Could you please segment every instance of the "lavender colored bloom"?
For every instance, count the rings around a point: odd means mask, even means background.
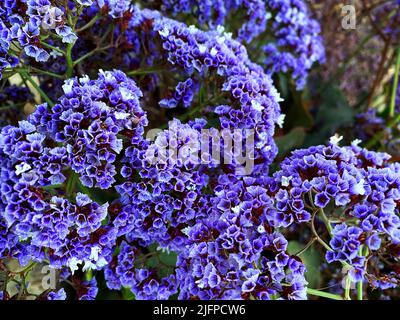
[[[47,300],[66,300],[66,293],[64,289],[62,288],[59,290],[54,292],[50,292],[47,297]]]
[[[185,236],[181,230],[185,225],[193,223],[201,216],[204,204],[202,195],[208,183],[208,178],[199,162],[197,156],[200,150],[200,129],[194,129],[196,124],[202,128],[206,122],[182,125],[178,119],[170,122],[169,129],[159,133],[154,142],[143,144],[142,149],[133,146],[126,149],[124,163],[121,172],[126,182],[116,187],[122,197],[120,201],[124,204],[124,208],[132,219],[131,224],[132,233],[128,236],[142,239],[147,242],[156,241],[165,246],[172,247],[181,246]],[[136,181],[138,174],[141,179]]]
[[[56,32],[64,43],[72,43],[76,41],[76,36],[72,31],[71,27],[66,25],[66,16],[63,8],[54,5],[48,0],[22,0],[20,1],[6,1],[0,10],[0,73],[6,67],[14,67],[18,62],[17,57],[13,54],[9,55],[10,46],[12,41],[16,41],[23,50],[26,55],[33,58],[38,62],[46,62],[50,57],[49,52],[38,45],[40,35],[46,33]]]
[[[400,198],[400,180],[398,165],[388,163],[390,156],[386,154],[373,152],[361,148],[354,144],[349,147],[340,147],[332,140],[328,146],[318,146],[303,150],[295,150],[292,155],[281,163],[281,170],[274,174],[273,179],[267,179],[267,185],[274,198],[274,206],[266,212],[268,221],[275,226],[288,227],[294,223],[309,222],[319,210],[325,210],[329,220],[331,208],[335,207],[344,212],[341,218],[345,222],[335,225],[332,232],[333,239],[329,242],[332,250],[326,253],[326,258],[329,263],[336,261],[346,263],[351,267],[349,274],[353,281],[360,281],[366,278],[375,280],[378,275],[376,270],[381,269],[383,265],[379,258],[379,253],[386,248],[399,245],[400,239],[400,221],[396,204]],[[373,258],[366,260],[360,250],[364,247],[370,252]],[[304,207],[297,205],[298,200],[304,202]],[[396,277],[392,281],[398,281]]]
[[[304,277],[305,268],[297,258],[286,253],[287,241],[281,234],[271,231],[265,219],[265,212],[273,203],[261,181],[249,177],[242,180],[230,175],[220,177],[218,186],[214,190],[215,196],[211,198],[207,217],[198,222],[187,231],[190,245],[178,257],[176,274],[180,284],[180,299],[271,299],[275,297],[282,299],[306,299],[305,288],[307,283]],[[281,284],[285,283],[285,290]]]
[[[137,300],[167,300],[169,297],[177,292],[177,284],[174,274],[163,277],[160,276],[155,268],[146,268],[145,265],[146,261],[145,254],[140,246],[133,246],[123,242],[120,247],[120,251],[118,255],[105,270],[105,277],[107,285],[110,289],[114,289],[119,290],[121,286],[128,287],[132,292]]]
[[[268,0],[267,5],[272,12],[271,25],[272,32],[277,40],[264,46],[264,51],[266,58],[264,62],[267,71],[273,74],[277,72],[290,73],[293,80],[295,81],[297,89],[301,89],[305,86],[308,73],[314,63],[318,62],[323,63],[325,59],[325,54],[320,33],[320,27],[317,21],[310,18],[304,1],[298,0]]]
[[[95,300],[96,297],[98,292],[97,282],[96,278],[92,278],[91,280],[87,281],[83,281],[79,284],[77,292],[78,298],[80,300]]]
[[[127,78],[125,74],[119,71],[107,72],[100,71],[98,80],[91,80],[87,77],[66,80],[63,86],[64,94],[56,105],[49,111],[46,104],[38,106],[36,112],[30,116],[30,121],[39,127],[39,131],[50,136],[57,142],[64,144],[71,159],[71,168],[80,175],[81,182],[86,186],[107,189],[115,182],[114,176],[116,172],[114,163],[122,148],[122,139],[117,136],[127,132],[132,139],[139,139],[143,133],[143,127],[147,125],[147,120],[144,112],[139,105],[139,98],[143,95],[137,87],[134,81]]]
[[[183,15],[195,16],[198,24],[215,30],[226,24],[228,31],[234,31],[238,41],[250,43],[253,39],[267,35],[274,40],[263,48],[265,56],[264,65],[269,74],[274,74],[278,72],[289,73],[299,89],[304,87],[308,73],[312,65],[317,62],[322,63],[325,58],[324,48],[320,34],[321,30],[318,22],[310,17],[305,1],[299,0],[236,0],[232,1],[210,0],[205,1],[193,0],[163,0],[159,7],[155,7],[166,13],[178,18]],[[245,16],[239,29],[229,30],[233,24],[229,16],[237,12],[243,12]]]

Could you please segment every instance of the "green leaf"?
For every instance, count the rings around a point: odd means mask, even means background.
[[[5,291],[7,286],[7,282],[8,278],[7,273],[3,272],[5,271],[0,271],[0,291]]]
[[[319,251],[313,246],[309,247],[300,257],[306,267],[307,271],[305,275],[306,278],[309,283],[309,287],[316,288],[320,287],[321,275],[320,268],[322,261]],[[303,249],[305,245],[302,244],[297,241],[290,241],[288,244],[288,252],[293,255]]]
[[[169,266],[175,266],[176,264],[177,258],[177,254],[174,252],[162,252],[159,256],[161,262]]]
[[[332,84],[323,91],[321,95],[321,101],[318,106],[313,133],[307,136],[306,143],[304,143],[308,146],[322,144],[326,143],[329,138],[336,133],[339,128],[349,124],[354,120],[354,111],[338,86]]]
[[[278,155],[279,157],[283,157],[285,156],[291,151],[298,147],[302,146],[304,142],[306,135],[305,129],[301,127],[294,127],[290,132],[283,136],[278,137],[277,136],[275,140],[279,150],[279,154]]]
[[[124,300],[135,300],[135,296],[130,289],[131,288],[123,287],[122,290],[122,295]]]

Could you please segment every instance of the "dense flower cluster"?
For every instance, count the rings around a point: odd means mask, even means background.
[[[70,187],[77,183],[70,169],[80,174],[82,185],[108,188],[114,181],[115,168],[112,164],[122,148],[122,140],[116,136],[123,130],[132,145],[143,135],[143,125],[146,125],[146,117],[138,102],[141,93],[133,81],[127,78],[121,71],[100,72],[98,80],[90,80],[86,77],[66,81],[63,87],[65,94],[51,110],[45,105],[38,106],[36,112],[30,116],[28,121],[21,121],[18,127],[8,126],[2,129],[0,141],[1,159],[2,163],[1,174],[2,208],[2,237],[9,241],[2,241],[1,251],[7,255],[18,257],[23,264],[28,259],[47,260],[56,267],[67,266],[74,270],[80,262],[85,264],[85,268],[95,268],[104,266],[108,256],[113,248],[118,231],[110,219],[108,225],[103,223],[108,214],[108,204],[99,205],[83,193],[77,193],[73,200],[64,198],[61,192],[53,192],[65,187],[64,191],[69,192]],[[11,248],[15,240],[14,234],[22,241],[28,241],[22,250]]]
[[[181,284],[180,299],[247,299],[251,298],[260,299],[302,299],[306,298],[305,289],[307,283],[304,277],[305,268],[300,260],[286,253],[287,241],[282,235],[274,231],[267,221],[264,212],[272,203],[262,182],[250,177],[239,179],[232,175],[225,176],[221,175],[219,179],[209,206],[207,217],[199,222],[188,230],[189,245],[178,257],[177,278]]]
[[[400,220],[397,207],[400,195],[400,180],[398,165],[388,165],[389,155],[382,153],[371,152],[354,145],[347,147],[338,147],[334,138],[330,145],[313,147],[308,149],[295,151],[292,156],[283,161],[281,165],[282,170],[276,173],[269,183],[275,202],[275,208],[267,212],[268,219],[273,225],[287,227],[294,223],[313,222],[315,213],[328,210],[333,206],[341,209],[332,218],[336,218],[344,222],[336,225],[332,232],[333,237],[330,243],[332,250],[327,252],[326,257],[328,262],[338,261],[348,263],[353,268],[349,274],[354,281],[362,280],[370,265],[374,263],[372,258],[368,261],[360,252],[363,245],[372,257],[378,250],[392,245],[397,246],[400,241]],[[379,267],[371,268],[371,274],[366,275],[366,279],[383,278],[390,278],[388,274],[380,275]],[[331,222],[326,226],[331,229]],[[394,284],[399,280],[393,278]],[[394,259],[399,258],[394,255]]]
[[[3,68],[15,66],[18,62],[15,52],[17,49],[16,44],[12,44],[13,41],[17,42],[27,56],[34,58],[38,62],[46,62],[50,57],[49,51],[42,47],[37,45],[41,33],[53,32],[60,37],[63,43],[73,43],[77,37],[73,32],[70,26],[67,24],[65,12],[61,7],[55,6],[48,0],[20,0],[16,1],[8,0],[0,7],[0,76]]]
[[[303,125],[303,111],[308,114],[308,106],[300,95],[290,88],[303,89],[312,65],[324,61],[320,25],[312,17],[304,0],[171,0],[149,1],[113,0],[5,0],[0,6],[0,78],[0,109],[2,126],[0,130],[0,267],[8,279],[25,281],[32,268],[40,264],[56,270],[57,289],[30,294],[27,284],[17,285],[18,298],[93,300],[109,293],[139,299],[203,299],[288,300],[307,299],[308,294],[327,295],[317,289],[308,269],[307,250],[316,243],[318,257],[324,260],[321,270],[346,282],[345,297],[349,295],[348,281],[369,283],[371,288],[394,289],[400,285],[398,267],[400,247],[400,165],[387,154],[358,148],[359,140],[347,147],[339,147],[339,136],[332,137],[330,143],[297,150],[288,157],[283,149],[279,155],[280,163],[274,163],[278,150],[277,144],[284,146],[293,133],[289,131],[293,125]],[[374,110],[357,115],[359,138],[366,140],[384,131],[386,122]],[[279,104],[282,100],[272,80],[274,75],[287,101],[283,106],[290,119],[283,129],[284,117]],[[395,34],[396,14],[382,35]],[[23,271],[9,270],[9,262],[18,262]],[[8,289],[0,292],[0,299],[12,299]],[[33,95],[43,103],[30,110]],[[286,147],[287,151],[295,145],[309,145],[307,140]],[[305,107],[297,113],[290,105]],[[300,251],[292,248],[307,242]]]
[[[138,246],[129,245],[124,241],[120,246],[120,251],[118,255],[105,270],[105,276],[108,288],[119,290],[121,286],[128,287],[135,295],[136,299],[143,300],[151,299],[164,300],[177,292],[177,283],[174,275],[173,274],[160,278],[159,271],[155,268],[150,268],[145,266],[146,259],[145,258],[146,253],[145,249]]]
[[[255,37],[264,31],[265,31],[268,18],[264,1],[258,0],[248,0],[230,1],[210,0],[206,1],[192,0],[188,1],[184,0],[163,0],[160,9],[164,12],[176,16],[183,14],[187,14],[191,13],[196,15],[197,21],[199,25],[207,26],[211,28],[215,28],[220,25],[223,25],[225,21],[232,12],[242,9],[245,14],[244,22],[237,32],[237,38],[242,41],[250,42]]]
[[[43,63],[47,61],[60,55],[60,47],[64,47],[77,41],[78,37],[76,33],[73,29],[75,22],[68,20],[67,16],[69,12],[80,12],[86,8],[89,7],[96,12],[102,11],[113,18],[121,18],[124,13],[130,10],[131,4],[130,0],[79,0],[75,2],[67,0],[65,5],[54,3],[49,0],[6,0],[4,4],[0,8],[0,78],[4,69],[16,67],[18,65],[20,54],[19,50],[22,48],[23,52],[22,58],[32,58],[37,62]],[[50,43],[44,44],[40,39],[51,37]],[[58,38],[61,41],[53,41]]]
[[[305,2],[301,0],[270,0],[266,1],[254,0],[227,1],[213,0],[203,1],[193,0],[189,1],[163,0],[160,9],[165,12],[174,16],[191,13],[191,17],[196,16],[198,24],[214,29],[223,24],[240,9],[245,15],[244,22],[238,29],[232,30],[239,41],[250,43],[254,38],[268,36],[275,39],[263,48],[265,56],[264,65],[269,74],[274,74],[278,72],[290,73],[299,90],[304,87],[309,70],[314,62],[324,62],[324,51],[320,34],[320,28],[318,23],[310,17]]]
[[[112,72],[100,72],[98,80],[91,80],[87,77],[68,79],[63,86],[64,94],[56,105],[49,111],[46,104],[38,106],[36,112],[30,116],[30,120],[34,125],[38,126],[39,130],[52,138],[55,142],[64,144],[71,160],[71,168],[80,175],[80,179],[85,186],[90,187],[95,186],[104,189],[109,188],[115,181],[114,176],[116,172],[114,164],[117,156],[122,151],[122,140],[118,136],[124,130],[128,131],[133,141],[143,135],[143,127],[147,125],[147,120],[144,112],[139,105],[139,98],[143,95],[132,79],[127,78],[125,74],[119,71]]]
[[[245,48],[238,43],[219,31],[205,33],[194,28],[190,28],[167,19],[160,19],[155,25],[155,29],[160,35],[163,42],[163,48],[166,52],[168,61],[174,65],[181,66],[190,74],[196,71],[201,75],[208,71],[214,71],[216,75],[225,78],[221,90],[228,93],[229,104],[215,107],[215,112],[219,117],[221,128],[255,129],[256,158],[261,158],[265,161],[274,157],[277,148],[271,138],[274,132],[274,125],[280,121],[280,115],[278,103],[280,99],[269,77],[264,74],[261,68],[250,63]]]
[[[251,129],[255,131],[255,140],[256,144],[255,157],[258,165],[255,171],[266,172],[268,163],[274,158],[277,152],[276,146],[272,138],[276,124],[283,124],[278,103],[281,100],[269,76],[265,74],[262,68],[256,65],[249,60],[245,47],[235,40],[221,28],[215,31],[204,32],[192,26],[188,27],[184,24],[163,17],[157,12],[135,8],[135,13],[129,23],[126,35],[135,39],[135,43],[130,43],[129,57],[134,65],[139,61],[145,64],[166,66],[183,79],[173,89],[166,91],[163,98],[159,103],[162,107],[172,108],[178,106],[189,107],[199,89],[197,84],[207,80],[219,84],[212,90],[218,90],[216,103],[211,101],[203,106],[205,111],[215,111],[204,114],[207,118],[214,118],[216,114],[219,119],[219,129]],[[217,105],[219,101],[224,101],[224,105]],[[136,39],[145,39],[139,43]],[[143,57],[143,52],[149,53]]]
[[[183,245],[185,236],[181,230],[189,224],[193,224],[199,217],[203,216],[204,204],[202,195],[208,183],[208,177],[196,157],[200,150],[200,140],[199,133],[201,128],[205,125],[205,121],[198,121],[191,124],[181,124],[179,120],[170,121],[169,129],[158,134],[154,142],[145,146],[142,150],[132,147],[126,148],[126,157],[121,172],[126,181],[116,188],[122,196],[121,201],[124,205],[124,209],[133,218],[132,233],[128,236],[133,239],[141,239],[147,243],[157,242],[170,248],[178,248]],[[134,181],[138,173],[140,177],[139,183]]]
[[[267,2],[274,17],[271,25],[272,33],[276,36],[276,41],[266,45],[264,48],[266,58],[264,62],[268,72],[272,74],[278,72],[289,72],[294,80],[298,89],[304,88],[306,82],[308,71],[315,62],[323,62],[325,58],[325,54],[320,35],[320,27],[317,21],[309,18],[306,6],[304,2],[300,0],[269,0]],[[286,47],[291,49],[286,53]]]

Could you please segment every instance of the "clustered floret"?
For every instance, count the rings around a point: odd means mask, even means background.
[[[398,281],[398,277],[388,274],[381,274],[383,261],[378,264],[377,259],[386,248],[399,245],[400,239],[400,220],[397,206],[400,199],[400,179],[398,165],[388,163],[390,156],[384,153],[368,151],[359,147],[355,143],[349,147],[339,147],[334,138],[328,146],[318,146],[303,150],[294,151],[292,156],[282,162],[281,168],[268,183],[271,187],[269,191],[275,202],[274,207],[267,212],[268,219],[272,225],[287,227],[293,224],[313,222],[317,213],[334,208],[339,208],[331,218],[335,218],[339,220],[332,231],[331,250],[326,253],[326,258],[329,263],[337,261],[347,264],[353,268],[348,273],[354,282],[361,281],[366,278],[375,286],[379,286],[379,279],[387,279],[395,285]],[[389,259],[396,259],[396,255],[389,254]],[[327,223],[327,229],[332,228],[331,223]],[[375,258],[367,259],[366,256]]]
[[[218,184],[215,188],[206,217],[202,219],[187,231],[189,243],[178,257],[177,279],[181,283],[180,298],[185,299],[306,299],[306,281],[304,277],[305,267],[298,258],[287,253],[287,240],[266,221],[264,211],[272,204],[272,200],[267,194],[263,181],[249,177],[239,179],[233,175],[221,175],[218,180]]]
[[[108,189],[115,181],[116,170],[113,164],[123,148],[121,136],[127,131],[133,140],[143,135],[143,127],[147,125],[147,119],[145,113],[139,105],[139,99],[142,95],[136,84],[123,73],[119,71],[109,72],[100,71],[98,80],[91,80],[87,77],[68,79],[63,86],[64,95],[59,98],[59,102],[49,111],[46,104],[39,105],[36,110],[30,117],[31,122],[38,127],[39,131],[51,137],[57,143],[62,143],[65,147],[71,161],[71,168],[80,175],[80,179],[84,186]]]
[[[79,53],[109,63],[115,55],[122,59],[121,67],[140,80],[141,88],[122,71],[99,71],[97,79],[81,76],[64,80],[60,97],[52,96],[26,119],[2,128],[0,135],[0,258],[17,258],[22,266],[33,260],[60,270],[60,280],[69,278],[79,300],[94,300],[99,292],[96,277],[81,278],[74,273],[89,270],[102,270],[109,289],[129,288],[137,299],[168,299],[176,295],[181,299],[307,299],[306,267],[298,255],[289,253],[288,242],[280,230],[310,224],[314,238],[322,242],[328,250],[325,257],[328,264],[340,263],[345,266],[352,281],[368,281],[371,286],[384,289],[397,287],[400,281],[396,267],[400,243],[400,165],[391,162],[389,155],[361,149],[356,142],[347,147],[339,147],[336,136],[328,144],[295,151],[282,162],[277,172],[269,176],[269,168],[278,152],[273,138],[277,125],[282,126],[284,117],[279,107],[280,97],[270,77],[277,72],[289,73],[299,89],[304,87],[308,72],[314,62],[323,62],[324,55],[319,26],[309,15],[304,0],[271,0],[199,1],[162,0],[160,10],[177,16],[195,11],[199,24],[208,26],[208,32],[165,17],[160,12],[135,6],[128,0],[78,0],[66,8],[48,0],[6,0],[0,9],[0,74],[18,65],[27,56],[39,63],[48,61],[57,45],[68,50],[77,42],[73,55]],[[188,122],[172,117],[167,129],[158,131],[152,138],[148,133],[147,102],[152,100],[166,112],[177,112],[181,109],[200,116]],[[233,141],[251,137],[245,130],[253,130],[254,168],[244,176],[233,150],[224,149],[225,138],[219,134],[223,128]],[[269,35],[273,40],[261,48],[265,55],[264,67],[253,63],[243,43],[252,48],[252,39]],[[220,26],[232,13],[243,7],[248,20],[239,28],[236,40]],[[93,29],[99,34],[111,35],[112,43],[103,50],[97,45],[93,52],[85,48],[86,38]],[[325,223],[331,239],[328,245],[317,235],[315,219]],[[62,288],[57,291],[47,292],[43,298],[50,300],[66,300],[66,291]],[[81,12],[85,20],[72,23],[81,31],[74,33],[68,11]],[[49,66],[50,70],[64,70],[70,62],[65,59],[58,65]],[[220,146],[218,158],[202,148]],[[41,42],[42,38],[56,38],[62,43],[49,42],[46,49]],[[114,18],[113,27],[107,31],[104,22]],[[64,76],[60,76],[48,86],[57,86]],[[172,257],[173,263],[166,264],[161,257]],[[0,96],[7,104],[8,94],[5,90]]]
[[[318,22],[310,17],[306,4],[301,0],[269,0],[265,1],[257,0],[224,1],[216,0],[203,1],[195,0],[187,1],[163,0],[160,9],[165,12],[174,16],[191,13],[190,17],[196,16],[199,25],[215,29],[233,16],[240,9],[245,15],[244,22],[237,31],[235,35],[238,40],[245,43],[250,43],[255,38],[259,37],[263,39],[268,36],[274,40],[267,44],[263,49],[265,55],[264,66],[267,72],[271,75],[280,72],[290,74],[298,89],[302,89],[305,85],[309,70],[314,63],[324,61],[325,55],[322,43],[321,32]]]
[[[87,77],[67,80],[63,88],[65,94],[51,110],[45,105],[40,105],[27,121],[20,121],[18,127],[8,126],[2,129],[0,137],[2,209],[2,241],[1,252],[9,256],[17,257],[22,264],[32,259],[39,261],[47,258],[54,267],[68,266],[73,270],[77,269],[79,264],[85,264],[84,268],[100,268],[104,266],[115,245],[118,229],[111,218],[108,224],[103,224],[108,215],[109,203],[97,204],[88,195],[78,191],[73,199],[67,199],[63,194],[76,190],[78,173],[81,183],[80,191],[87,191],[83,186],[109,188],[114,181],[115,168],[112,164],[122,149],[122,139],[119,134],[132,145],[142,139],[143,127],[147,122],[145,114],[139,105],[140,91],[132,80],[120,71],[100,72],[98,80],[91,80]],[[16,238],[25,245],[23,250],[11,247]]]
[[[161,272],[155,268],[146,267],[145,262],[146,248],[144,248],[139,245],[130,245],[123,241],[120,247],[120,252],[105,270],[105,275],[107,286],[111,289],[119,290],[122,286],[130,289],[137,299],[142,300],[165,300],[177,292],[177,284],[174,273],[163,277],[159,274]]]

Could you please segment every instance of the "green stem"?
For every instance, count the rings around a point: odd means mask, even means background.
[[[390,110],[389,116],[392,118],[394,117],[395,111],[396,93],[397,95],[399,77],[400,65],[400,48],[398,48],[397,53],[396,63],[395,70],[393,85],[391,97],[389,110]]]
[[[357,299],[359,300],[363,300],[363,280],[360,280],[357,284]]]
[[[76,186],[76,182],[78,178],[77,174],[75,172],[71,171],[69,178],[67,182],[66,189],[66,193],[67,195],[71,195],[74,190]]]
[[[90,281],[93,277],[93,271],[90,269],[86,271],[85,274],[85,279],[86,281]]]
[[[319,211],[320,212],[323,222],[324,220],[325,225],[329,232],[329,234],[332,234],[332,231],[333,229],[330,222],[325,213],[323,209],[321,207]]]
[[[46,75],[60,79],[64,79],[64,76],[57,74],[55,74],[55,73],[40,69],[33,67],[29,68],[34,72]]]
[[[153,67],[155,68],[141,69],[130,71],[126,74],[130,76],[137,75],[143,75],[155,73],[164,71],[167,69],[163,68],[159,68]]]
[[[101,48],[97,48],[87,53],[76,60],[75,60],[73,64],[75,66],[80,63],[84,60],[90,57],[96,53],[101,51],[106,50],[112,47],[111,45]]]
[[[74,63],[72,57],[72,52],[73,44],[68,44],[66,52],[66,57],[67,67],[66,72],[65,74],[66,78],[70,78],[73,74]]]
[[[351,279],[349,275],[346,275],[345,284],[345,290],[344,299],[347,300],[351,300],[350,294],[351,284]]]
[[[357,284],[357,299],[359,300],[363,300],[363,280],[360,280]],[[368,247],[369,246],[361,245],[359,249],[359,254],[361,257],[365,257],[368,256],[369,252]]]
[[[334,300],[343,300],[343,298],[339,295],[329,293],[322,291],[317,290],[315,289],[307,288],[307,294],[315,296],[322,297]]]
[[[333,249],[324,241],[320,238],[315,228],[314,222],[316,214],[318,211],[316,210],[313,215],[312,217],[311,224],[311,230],[316,240],[324,247],[329,251],[333,251]]]
[[[23,79],[24,79],[31,83],[32,86],[37,90],[40,95],[47,103],[50,107],[54,106],[54,104],[51,99],[47,96],[37,83],[33,80],[26,70],[20,70],[19,73]]]
[[[89,28],[94,25],[101,16],[102,15],[98,14],[94,16],[87,24],[80,28],[76,30],[76,33],[79,33]]]
[[[301,250],[294,254],[295,256],[299,256],[306,252],[317,239],[314,236]]]
[[[47,48],[58,52],[62,54],[63,55],[67,54],[64,52],[66,51],[64,51],[61,49],[57,47],[51,45],[45,42],[41,42],[42,45]]]

